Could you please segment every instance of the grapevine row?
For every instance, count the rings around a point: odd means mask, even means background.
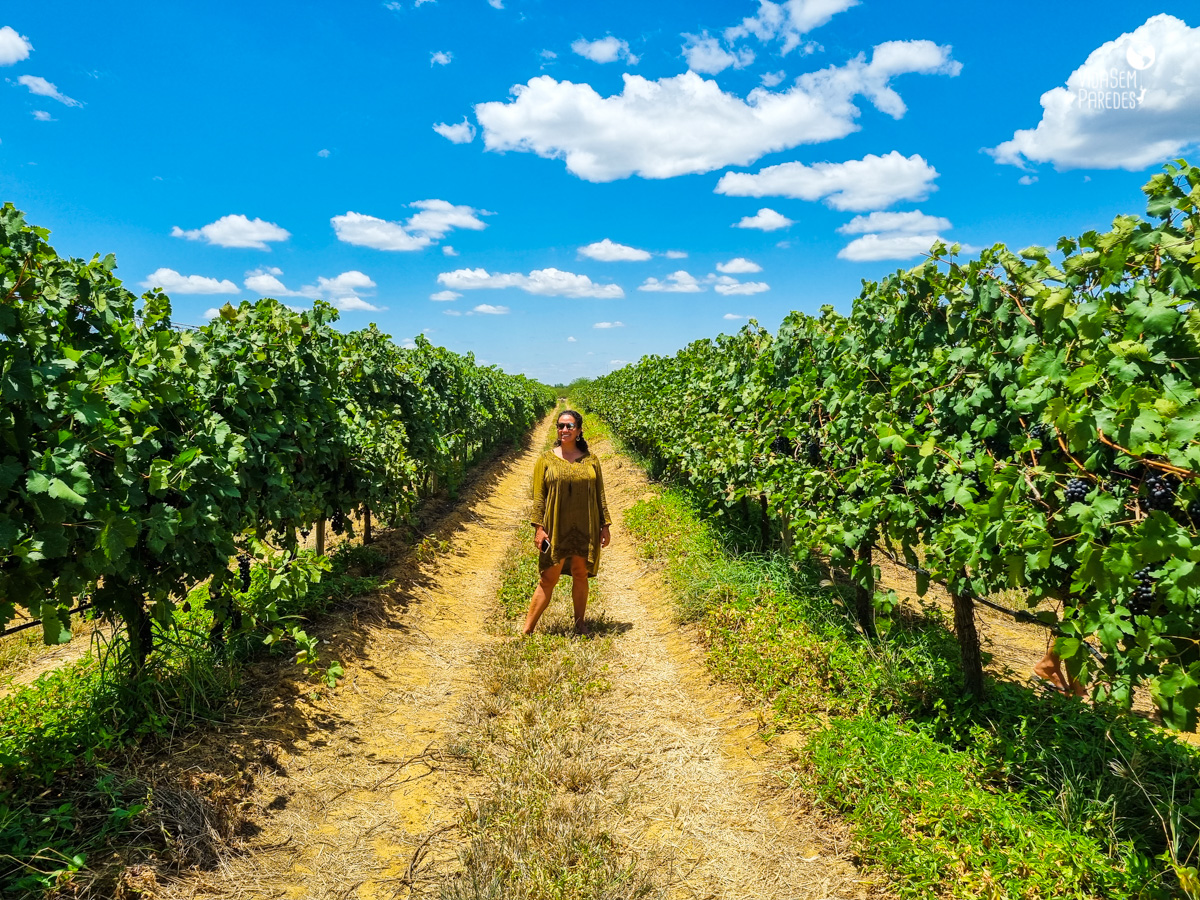
[[[735,336],[693,343],[673,358],[648,357],[593,383],[581,399],[604,416],[625,440],[724,510],[761,517],[766,529],[849,569],[858,587],[860,617],[870,631],[880,601],[870,549],[880,542],[923,572],[917,588],[923,592],[930,577],[946,583],[953,597],[968,689],[981,690],[982,676],[971,598],[1017,588],[1046,616],[1052,606],[1061,635],[1055,646],[1071,673],[1100,695],[1128,705],[1141,684],[1171,727],[1194,730],[1200,698],[1200,417],[1200,246],[1200,169],[1180,160],[1147,183],[1148,219],[1120,215],[1109,230],[1060,240],[1054,252],[1035,246],[1015,253],[998,244],[963,262],[957,248],[937,244],[927,262],[865,286],[846,317],[827,307],[816,317],[793,312],[774,336],[753,324]],[[1086,652],[1085,641],[1102,646],[1102,664]]]
[[[207,327],[184,332],[171,325],[169,299],[159,290],[137,298],[114,276],[115,258],[63,259],[47,244],[47,230],[28,226],[10,203],[0,215],[0,628],[19,612],[41,619],[49,643],[70,639],[69,611],[76,598],[89,593],[98,611],[125,620],[136,669],[152,649],[151,618],[166,624],[190,585],[208,578],[216,631],[277,616],[269,591],[255,602],[245,590],[251,554],[286,560],[272,569],[272,588],[278,597],[314,573],[286,563],[297,548],[296,532],[328,517],[337,531],[361,508],[392,523],[406,519],[419,498],[440,484],[453,488],[469,466],[492,448],[518,439],[554,401],[547,388],[418,340],[414,348],[399,348],[374,327],[346,334],[333,328],[338,311],[321,302],[301,313],[271,299],[225,307]],[[239,555],[239,578],[229,562]]]

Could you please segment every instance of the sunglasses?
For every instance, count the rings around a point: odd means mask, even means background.
[[[569,423],[565,424],[561,423],[557,423],[556,427],[560,430],[573,430],[578,426],[574,423]]]

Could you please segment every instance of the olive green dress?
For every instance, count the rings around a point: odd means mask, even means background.
[[[535,464],[532,489],[533,500],[532,525],[542,525],[549,537],[550,545],[549,552],[539,552],[539,570],[543,571],[572,555],[586,558],[589,577],[597,575],[600,558],[600,535],[602,527],[611,524],[606,501],[600,464],[596,456],[589,452],[576,462],[569,462],[556,455],[552,449],[542,454]]]

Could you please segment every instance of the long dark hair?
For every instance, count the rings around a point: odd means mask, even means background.
[[[576,436],[575,443],[578,448],[586,454],[590,452],[586,441],[583,436],[583,418],[580,412],[568,409],[560,412],[556,417],[556,422],[564,415],[570,415],[574,420],[576,424]],[[561,437],[558,437],[553,445],[557,447],[561,445]]]

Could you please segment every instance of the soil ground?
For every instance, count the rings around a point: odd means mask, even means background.
[[[227,778],[251,781],[239,845],[209,865],[172,877],[158,876],[154,897],[386,898],[436,895],[438,883],[455,870],[461,843],[454,830],[481,787],[452,746],[466,711],[480,696],[479,665],[484,652],[501,641],[522,640],[503,619],[496,596],[501,568],[515,535],[527,532],[528,485],[537,449],[526,449],[496,460],[468,487],[425,544],[439,552],[407,555],[390,574],[393,584],[326,626],[329,657],[341,659],[347,674],[336,692],[311,694],[311,685],[278,680],[277,666],[245,688],[266,694],[230,723],[162,762],[168,768],[225,769]],[[643,860],[662,860],[672,871],[660,881],[665,896],[684,898],[866,898],[879,892],[852,864],[845,833],[782,789],[774,773],[782,768],[787,750],[760,740],[758,718],[730,689],[711,683],[699,645],[672,621],[671,604],[655,573],[647,569],[621,524],[622,512],[652,489],[642,472],[603,441],[593,442],[602,462],[614,528],[600,573],[602,599],[588,613],[613,637],[609,668],[612,687],[602,701],[611,720],[609,754],[616,776],[610,789],[628,798],[618,830]],[[551,607],[570,608],[564,584]]]

